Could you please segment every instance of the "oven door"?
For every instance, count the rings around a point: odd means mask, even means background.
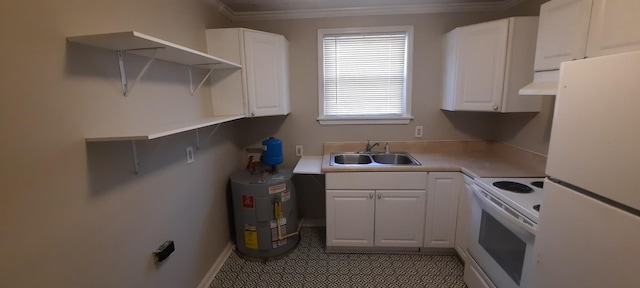
[[[524,223],[525,219],[501,201],[474,184],[473,186],[472,209],[472,216],[470,236],[468,247],[470,254],[494,285],[501,288],[527,288],[532,287],[532,279],[534,263],[533,247],[535,236],[535,228]]]

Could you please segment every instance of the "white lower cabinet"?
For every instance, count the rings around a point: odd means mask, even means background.
[[[423,241],[427,172],[348,172],[346,173],[327,173],[326,178],[326,225],[327,247],[421,247]]]
[[[457,172],[429,172],[428,177],[427,202],[425,228],[424,247],[431,248],[454,248],[456,235],[456,227],[459,191],[461,184],[461,173]]]
[[[382,247],[420,247],[423,241],[424,214],[425,212],[425,198],[426,194],[424,190],[382,190],[376,191],[375,212],[375,246]]]
[[[465,263],[468,257],[467,245],[468,241],[471,217],[471,197],[473,181],[473,178],[463,175],[462,176],[464,180],[461,185],[458,203],[457,219],[455,240],[454,242],[456,251]]]
[[[375,208],[373,190],[326,190],[326,226],[327,246],[371,247],[374,243],[374,214]]]

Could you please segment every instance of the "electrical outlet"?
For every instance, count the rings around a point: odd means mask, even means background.
[[[295,152],[296,156],[303,156],[303,146],[301,145],[296,145],[295,148]]]
[[[417,138],[421,138],[423,135],[423,126],[416,126],[415,129],[415,137]]]
[[[190,164],[194,162],[194,154],[192,146],[188,146],[186,149],[186,154],[187,164]]]

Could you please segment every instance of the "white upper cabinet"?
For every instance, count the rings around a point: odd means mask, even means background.
[[[559,68],[561,62],[584,58],[585,52],[585,43],[587,42],[592,0],[559,0],[557,1],[551,1],[541,5],[535,63],[535,71],[555,70]]]
[[[537,17],[513,17],[505,19],[456,28],[444,36],[444,44],[442,102],[442,109],[452,111],[526,112],[536,112],[541,110],[541,99],[536,97],[530,98],[518,97],[518,89],[532,80],[535,48],[536,34],[538,24]]]
[[[243,69],[237,72],[217,73],[212,78],[212,95],[215,115],[233,115],[240,114],[249,117],[280,115],[285,115],[290,112],[289,103],[288,43],[284,36],[270,33],[240,28],[228,28],[224,29],[207,29],[207,43],[209,53],[216,53],[242,63]]]
[[[536,52],[534,81],[520,89],[520,95],[557,95],[559,69],[562,62],[591,57],[640,50],[640,1],[634,0],[552,0],[541,5],[537,47]]]
[[[586,55],[590,57],[640,50],[640,1],[636,0],[595,0],[593,4]]]

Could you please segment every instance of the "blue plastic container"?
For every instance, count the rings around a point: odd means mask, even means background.
[[[262,161],[265,165],[274,166],[283,163],[282,140],[272,137],[263,141],[262,144],[263,149],[262,156]]]

